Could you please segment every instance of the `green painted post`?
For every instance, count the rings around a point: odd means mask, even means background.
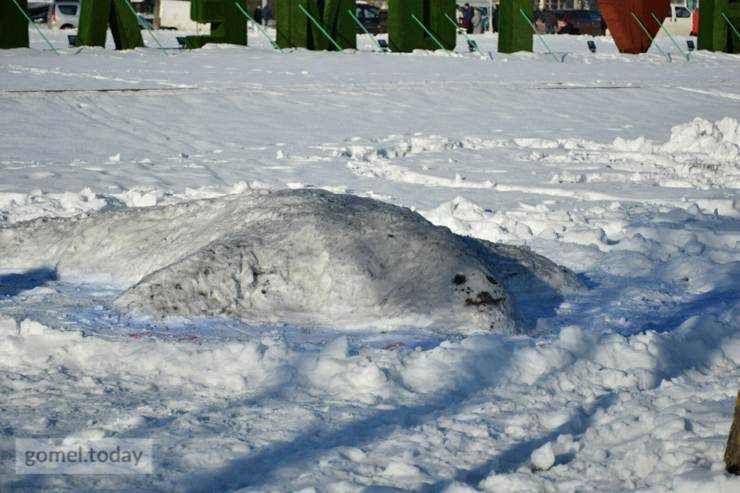
[[[308,0],[280,0],[276,6],[277,36],[276,42],[280,48],[308,48],[308,34],[310,30],[308,21],[304,14],[299,10],[298,6],[301,5],[305,7],[308,5]]]
[[[442,46],[442,49],[450,51],[455,49],[457,33],[456,28],[449,24],[445,16],[454,16],[455,12],[456,0],[389,0],[388,24],[390,49],[394,52],[410,52],[416,49],[433,50]]]
[[[210,35],[186,36],[185,41],[185,47],[191,49],[200,48],[209,43],[220,43],[247,46],[247,24],[236,5],[246,8],[246,0],[191,0],[190,18],[195,22],[211,24],[211,31]]]
[[[117,50],[132,49],[145,46],[143,40],[136,16],[129,8],[126,0],[82,0],[80,7],[80,17],[78,31],[78,46],[105,46],[107,29],[110,26],[115,45]]]
[[[533,2],[530,0],[501,0],[499,7],[499,28],[498,51],[501,53],[513,53],[521,51],[529,52],[533,52],[533,37],[530,17],[533,7]],[[523,16],[521,12],[525,13]]]
[[[128,0],[112,0],[111,17],[109,21],[112,36],[117,50],[132,49],[145,46],[143,40],[136,15],[129,10]],[[88,0],[83,0],[83,3]]]
[[[341,49],[356,49],[357,46],[356,41],[357,35],[355,25],[353,21],[346,11],[352,8],[356,8],[356,0],[310,0],[316,6],[311,10],[320,15],[316,18],[321,20],[321,25],[328,33]],[[314,31],[313,39],[316,44],[315,49],[332,49],[334,43],[328,43]],[[320,7],[323,3],[323,11]]]
[[[727,22],[727,24],[731,29],[738,39],[740,40],[740,33],[731,20],[723,13],[722,14],[723,19]]]
[[[111,16],[111,10],[112,0],[106,0],[99,1],[93,0],[82,0],[80,7],[80,14],[78,30],[77,46],[94,46],[105,47],[109,19]]]
[[[316,18],[309,13],[303,6],[304,5],[299,5],[298,8],[304,14],[313,25],[326,39],[338,51],[342,51],[342,48],[331,36]],[[318,39],[314,39],[313,45],[313,49],[319,49],[319,47],[324,47],[324,43],[320,43]]]
[[[331,36],[327,31],[316,18],[309,13],[302,5],[299,5],[299,8],[306,17],[310,20],[313,25],[325,38],[329,42],[330,42],[337,51],[341,51],[341,47]],[[320,45],[324,45],[317,42],[319,40],[314,40],[314,50]]]
[[[312,50],[331,50],[356,49],[356,28],[352,19],[347,13],[348,9],[355,8],[355,0],[281,0],[277,6],[277,43],[281,48],[300,47]]]
[[[15,30],[20,27],[20,24],[16,25],[14,18],[10,15],[4,18],[0,17],[0,49],[25,47],[29,47],[27,25],[32,25],[54,53],[59,56],[59,52],[33,21],[28,12],[25,4],[25,0],[10,0],[16,9],[15,11],[21,15],[24,20],[23,24],[24,28],[23,31],[18,31],[19,37],[15,39],[13,34]],[[17,41],[24,37],[26,43],[18,46]],[[2,9],[4,0],[0,0],[0,13],[4,13]],[[4,19],[8,22],[6,31],[6,25],[2,22]]]
[[[740,34],[736,35],[735,26],[740,26],[740,2],[733,0],[702,0],[699,19],[698,50],[704,50],[740,54]]]
[[[0,49],[27,48],[29,47],[28,21],[24,14],[27,10],[27,0],[0,0]],[[17,6],[15,2],[18,2]]]
[[[167,54],[164,48],[147,24],[145,27],[150,35],[154,40],[163,54]],[[125,5],[126,5],[134,16],[137,16],[137,14],[130,2],[130,0],[124,0]],[[138,18],[137,21],[138,24]]]
[[[441,42],[414,14],[411,14],[412,19],[422,28],[426,35],[430,37],[437,47],[441,50],[449,52]]]
[[[32,25],[50,48],[58,57],[60,55],[58,51],[45,35],[41,32],[40,28],[35,24],[26,9],[25,11],[18,0],[12,0],[13,4],[16,6],[18,11],[23,15],[26,20],[28,24]]]

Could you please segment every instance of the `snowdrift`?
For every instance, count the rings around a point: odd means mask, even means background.
[[[0,230],[0,269],[54,268],[61,279],[107,282],[127,289],[115,302],[120,309],[154,318],[227,316],[252,324],[292,324],[350,329],[372,327],[386,329],[417,326],[464,332],[483,329],[509,334],[520,330],[517,298],[557,299],[562,292],[580,286],[574,274],[525,248],[495,244],[453,234],[446,228],[436,226],[411,210],[365,198],[313,190],[294,191],[257,192],[155,208],[131,209],[68,219],[36,220]]]
[[[655,143],[643,138],[628,140],[617,137],[613,145],[615,150],[670,154],[686,159],[691,158],[702,157],[704,161],[719,164],[740,165],[740,125],[735,118],[726,117],[713,123],[703,118],[695,118],[690,122],[672,127],[670,138],[666,143]]]

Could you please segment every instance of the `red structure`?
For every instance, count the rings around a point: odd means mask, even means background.
[[[601,13],[611,33],[620,52],[636,54],[647,52],[651,45],[651,39],[647,36],[638,22],[633,18],[633,13],[641,22],[653,38],[660,30],[660,24],[654,19],[652,13],[662,23],[670,9],[670,0],[600,0]]]
[[[698,9],[693,12],[692,19],[692,35],[698,35],[699,31],[699,11]]]

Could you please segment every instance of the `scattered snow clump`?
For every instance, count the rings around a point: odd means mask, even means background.
[[[534,469],[539,470],[548,470],[555,464],[555,455],[551,444],[549,442],[532,452],[531,457],[531,463]]]

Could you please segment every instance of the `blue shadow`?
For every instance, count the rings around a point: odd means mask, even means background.
[[[21,273],[0,274],[0,296],[12,297],[17,295],[22,292],[36,288],[58,280],[58,276],[56,268],[43,267],[34,269]]]
[[[578,408],[567,422],[539,437],[513,444],[486,462],[468,470],[464,469],[458,470],[451,479],[446,479],[426,486],[421,489],[421,493],[440,493],[454,481],[462,482],[471,486],[475,486],[493,472],[502,473],[510,473],[529,463],[532,452],[549,442],[556,440],[561,434],[571,434],[579,436],[586,432],[591,425],[592,420],[597,411],[608,409],[617,399],[615,392],[601,395],[588,409]],[[556,457],[556,464],[565,464],[574,459],[574,454],[564,454]]]

